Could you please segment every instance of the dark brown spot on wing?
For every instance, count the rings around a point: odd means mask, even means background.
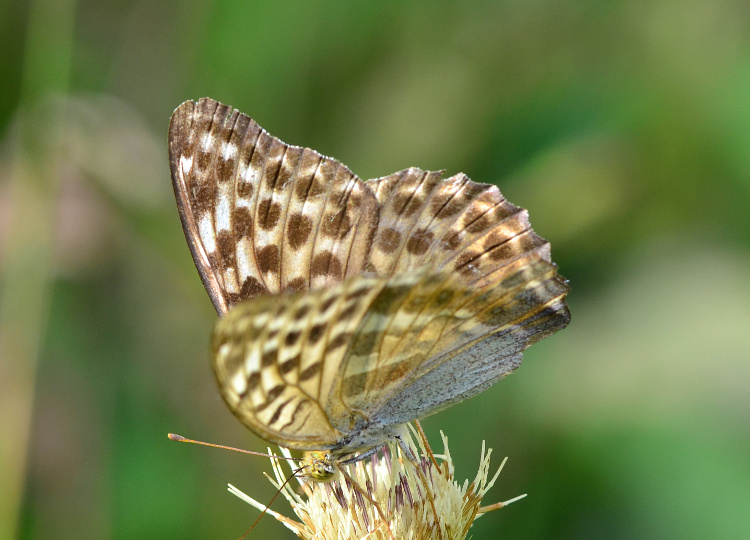
[[[305,399],[300,400],[291,416],[290,420],[285,425],[280,427],[279,430],[280,432],[284,432],[287,428],[293,426],[298,413],[305,408],[309,408],[311,405],[308,399]],[[296,431],[300,429],[304,423],[300,426],[298,426]]]
[[[235,262],[236,245],[229,231],[224,230],[219,232],[217,239],[218,250],[223,259],[223,264],[226,266],[233,266]]]
[[[456,260],[455,264],[455,268],[461,273],[465,275],[469,275],[474,274],[475,270],[473,262],[480,254],[473,252],[465,252],[460,255]]]
[[[400,192],[395,196],[393,204],[393,210],[398,214],[403,214],[405,210],[407,205],[410,201],[412,197],[412,193]]]
[[[496,208],[494,208],[483,213],[476,208],[472,208],[467,214],[464,221],[465,225],[465,230],[474,234],[480,233],[485,231],[500,221],[501,218],[499,213]]]
[[[338,296],[332,296],[328,298],[321,304],[320,311],[323,312],[327,311],[331,306],[331,305],[338,300]]]
[[[451,301],[455,295],[454,291],[448,289],[444,289],[439,292],[436,296],[434,300],[436,307],[443,307]]]
[[[461,236],[460,232],[452,231],[444,237],[440,244],[442,248],[447,250],[454,251],[460,246],[461,242]]]
[[[289,398],[278,406],[268,423],[269,426],[273,425],[279,418],[283,409],[291,402],[293,398]]]
[[[359,306],[357,303],[353,303],[339,313],[338,317],[341,321],[348,319],[355,313]]]
[[[434,195],[430,203],[430,210],[434,217],[441,217],[441,211],[443,208],[453,196],[453,193],[446,189],[447,185],[441,189],[439,188],[438,192]]]
[[[207,149],[205,148],[202,142],[199,145],[197,152],[194,166],[197,167],[198,172],[204,172],[210,166],[213,155],[213,145]]]
[[[295,189],[295,195],[300,199],[311,199],[325,193],[330,182],[335,178],[336,170],[336,165],[328,159],[318,157],[319,161],[315,170],[310,172],[310,176],[306,175],[298,179]],[[303,160],[307,157],[303,155]]]
[[[261,405],[255,408],[255,412],[260,412],[266,408],[282,394],[284,389],[284,385],[277,385],[272,388],[268,393],[266,398],[266,402]]]
[[[343,274],[343,270],[341,262],[330,251],[324,251],[314,257],[311,267],[312,276],[328,276],[339,280]]]
[[[326,328],[326,323],[320,323],[313,326],[310,331],[308,338],[309,343],[313,345],[319,341],[321,337],[325,334]]]
[[[382,232],[377,241],[379,249],[386,253],[391,253],[397,249],[401,241],[401,233],[395,229],[389,228]]]
[[[350,342],[351,338],[351,333],[345,332],[339,334],[330,341],[326,349],[326,353],[330,353],[336,349]]]
[[[255,277],[249,276],[244,281],[241,287],[240,295],[242,299],[246,299],[260,295],[266,294],[269,292],[267,288],[256,279]]]
[[[234,231],[238,238],[251,238],[253,233],[253,221],[251,213],[247,207],[237,207],[232,211],[232,216]]]
[[[215,168],[216,172],[216,180],[220,183],[226,183],[232,180],[234,174],[235,164],[236,163],[235,158],[225,159],[223,153],[217,157],[217,163]],[[224,146],[221,144],[220,148]]]
[[[321,362],[317,362],[313,364],[300,373],[300,383],[310,379],[315,376],[320,372],[321,366]]]
[[[293,279],[287,283],[286,287],[287,291],[296,292],[300,292],[308,289],[308,285],[307,279],[300,277]]]
[[[298,147],[287,147],[286,152],[282,161],[274,187],[274,189],[278,192],[283,190],[291,180],[299,162],[303,149]]]
[[[259,372],[252,372],[247,378],[247,387],[245,393],[242,395],[246,395],[255,390],[260,382],[260,376]]]
[[[350,199],[352,207],[357,208],[358,208],[362,205],[362,201],[363,195],[361,190],[357,189],[354,189],[350,196]]]
[[[290,216],[287,222],[287,239],[292,249],[296,250],[306,243],[312,230],[312,220],[308,217],[298,213]]]
[[[365,287],[361,287],[350,292],[346,296],[346,301],[349,301],[357,299],[367,294],[371,289]]]
[[[305,304],[300,307],[294,315],[295,320],[299,321],[302,319],[309,313],[310,309],[310,305]]]
[[[426,253],[432,242],[435,235],[430,231],[426,229],[420,229],[410,236],[406,246],[407,250],[414,255],[422,255]]]
[[[270,350],[263,352],[261,359],[261,367],[265,368],[271,366],[276,362],[278,355],[278,349],[275,348]]]
[[[349,376],[344,379],[342,387],[344,397],[348,398],[357,396],[363,392],[370,374],[366,372]]]
[[[282,363],[280,363],[278,367],[281,374],[285,375],[298,368],[300,363],[301,355],[297,354],[296,356]]]
[[[260,271],[265,274],[268,273],[278,273],[280,265],[279,250],[277,246],[273,245],[269,245],[262,248],[257,254],[257,260]]]
[[[271,145],[268,151],[268,155],[266,159],[265,167],[263,173],[267,189],[274,189],[277,182],[282,159],[283,159],[287,146],[278,139],[272,138]]]
[[[260,227],[266,230],[270,230],[274,228],[278,222],[280,217],[281,211],[280,205],[268,198],[260,202],[258,206],[258,218]]]
[[[322,231],[324,235],[331,238],[342,239],[347,235],[352,226],[351,221],[346,211],[346,208],[342,208],[336,213],[325,216],[322,221]]]
[[[308,191],[311,187],[312,179],[321,163],[323,158],[317,153],[309,149],[304,149],[299,163],[297,175],[294,188],[295,196],[300,200],[306,199],[308,195]]]
[[[197,214],[202,214],[212,210],[216,202],[217,186],[210,180],[200,184],[192,184],[191,197],[191,203]]]
[[[285,337],[285,345],[287,346],[291,346],[295,344],[299,338],[302,332],[298,331],[290,331]]]
[[[469,181],[446,203],[438,213],[437,217],[442,218],[451,217],[459,213],[467,208],[471,201],[478,197],[490,187],[484,184],[479,184]]]
[[[242,180],[237,183],[237,195],[242,198],[249,199],[252,195],[254,191],[254,187],[252,183]]]
[[[373,351],[381,336],[381,332],[375,331],[371,331],[355,335],[351,349],[353,354],[359,356],[365,356],[369,354]]]
[[[404,217],[413,217],[416,213],[420,211],[423,206],[424,202],[424,198],[415,196],[410,200],[403,213]]]
[[[216,169],[216,176],[217,182],[221,183],[225,183],[231,181],[234,171],[235,163],[233,159],[225,160],[223,156],[219,158]]]
[[[410,285],[400,285],[398,286],[391,286],[383,289],[377,296],[370,306],[369,311],[377,313],[388,314],[392,312],[407,295],[411,292],[412,288]]]
[[[226,356],[223,368],[226,373],[234,373],[240,369],[241,369],[244,362],[244,356],[242,348],[230,338],[228,336],[216,345],[216,351],[228,342],[232,342],[229,352]]]

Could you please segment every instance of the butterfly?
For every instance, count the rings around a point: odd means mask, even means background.
[[[441,173],[412,168],[363,182],[344,165],[313,150],[287,144],[268,134],[250,117],[210,98],[182,103],[173,113],[169,129],[169,152],[173,184],[183,228],[202,281],[220,317],[212,334],[212,365],[222,397],[237,418],[260,437],[284,447],[325,452],[331,456],[351,455],[379,448],[398,434],[399,427],[478,394],[520,366],[523,349],[569,324],[570,315],[565,302],[568,286],[551,261],[549,243],[531,230],[527,211],[506,201],[496,186],[473,182],[461,173],[445,179]]]

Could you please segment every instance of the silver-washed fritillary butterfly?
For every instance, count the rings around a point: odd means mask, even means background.
[[[264,131],[250,117],[211,99],[184,102],[172,115],[169,133],[170,163],[179,212],[190,249],[205,286],[220,317],[214,331],[212,364],[222,395],[232,412],[256,434],[280,446],[308,450],[325,450],[337,457],[377,448],[395,436],[398,426],[438,411],[481,392],[519,366],[524,348],[567,325],[570,315],[564,300],[569,287],[551,262],[549,244],[530,229],[527,211],[506,201],[495,186],[472,182],[463,173],[444,179],[441,173],[413,168],[364,182],[342,164],[310,149],[287,145]]]

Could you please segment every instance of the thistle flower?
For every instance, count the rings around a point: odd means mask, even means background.
[[[394,442],[387,445],[383,451],[369,459],[338,467],[332,482],[321,483],[298,477],[301,495],[287,483],[280,465],[281,460],[271,459],[275,478],[268,477],[287,500],[301,522],[295,521],[269,509],[270,514],[301,538],[310,540],[347,539],[384,539],[394,538],[412,540],[439,538],[448,540],[465,538],[474,520],[486,512],[503,507],[525,496],[520,496],[505,502],[483,507],[479,506],[483,496],[491,488],[505,464],[505,459],[491,479],[489,473],[491,449],[486,451],[483,441],[479,469],[473,483],[466,480],[460,485],[454,478],[454,467],[448,447],[447,437],[441,432],[445,453],[436,456],[440,461],[439,471],[430,459],[423,457],[416,466],[404,456],[400,447]],[[421,441],[412,430],[404,439],[410,447],[413,455],[424,456],[428,455]],[[267,508],[230,484],[228,490],[261,511]],[[281,454],[290,458],[289,450],[281,448]],[[415,437],[419,443],[420,453],[414,444]],[[359,489],[352,485],[350,479],[358,483]],[[367,491],[370,500],[359,490]]]

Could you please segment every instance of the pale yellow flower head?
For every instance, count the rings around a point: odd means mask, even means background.
[[[351,486],[338,469],[332,481],[323,483],[297,478],[302,495],[288,482],[281,491],[300,521],[295,521],[273,511],[267,511],[301,538],[310,540],[359,539],[386,539],[393,538],[409,540],[440,538],[448,540],[465,538],[474,520],[485,512],[507,505],[524,496],[490,506],[481,507],[482,498],[495,482],[505,461],[490,479],[489,472],[491,449],[486,451],[482,442],[479,470],[471,484],[467,479],[460,485],[454,478],[454,467],[449,451],[446,436],[441,433],[445,453],[437,456],[440,466],[439,471],[428,457],[422,457],[418,466],[422,474],[405,456],[395,440],[373,458],[342,466],[351,478],[378,503],[380,511],[358,490]],[[282,471],[279,460],[271,459],[276,479],[269,479],[278,489],[290,474]],[[265,506],[230,485],[230,491],[262,511]],[[427,456],[420,440],[419,453],[412,437],[413,432],[404,435],[414,455]],[[291,455],[283,447],[280,452],[287,457]]]

